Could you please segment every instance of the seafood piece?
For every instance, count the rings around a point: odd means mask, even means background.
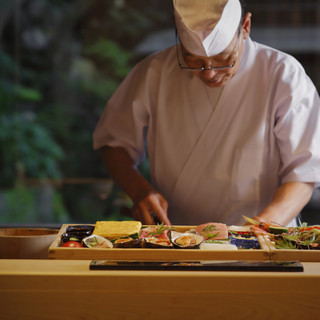
[[[85,246],[89,248],[112,248],[113,246],[112,242],[109,240],[103,237],[94,234],[84,239],[82,241]]]
[[[142,239],[142,246],[144,247],[161,248],[169,248],[173,247],[173,245],[170,240],[170,236],[171,228],[172,227],[161,224],[162,225],[153,226],[142,229],[140,235],[140,239]]]
[[[171,240],[174,246],[174,247],[179,248],[190,249],[194,249],[199,248],[200,244],[204,241],[204,238],[200,235],[192,233],[181,233],[173,231],[171,233]]]
[[[151,236],[143,239],[143,247],[150,248],[165,248],[170,249],[168,248],[173,248],[173,245],[169,238],[163,238]]]
[[[226,225],[227,224],[219,223],[206,223],[200,225],[196,227],[196,233],[203,236],[205,240],[211,239],[218,240],[227,239],[228,237],[228,229]]]
[[[147,237],[151,237],[168,238],[172,227],[161,224],[159,225],[147,227],[142,229],[140,233],[140,238],[142,239]]]
[[[269,227],[284,227],[280,225],[272,222],[263,221],[265,222],[258,221],[254,219],[244,216],[243,217],[247,222],[251,224],[251,226],[250,226],[252,230],[255,234],[265,234],[270,232]]]
[[[141,241],[143,240],[131,237],[126,237],[124,238],[120,238],[113,241],[113,246],[116,248],[137,248],[141,247]]]

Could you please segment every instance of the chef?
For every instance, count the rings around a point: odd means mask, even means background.
[[[302,67],[292,56],[250,40],[251,13],[243,11],[240,0],[173,0],[174,14],[179,40],[176,45],[148,57],[135,66],[110,99],[94,131],[94,148],[99,149],[103,162],[111,176],[127,193],[133,201],[132,213],[134,218],[146,224],[153,224],[156,218],[164,223],[192,225],[208,222],[220,222],[238,225],[244,224],[243,215],[286,225],[294,225],[296,217],[309,200],[320,179],[320,104],[318,92]],[[146,153],[149,157],[151,181],[147,181],[136,168],[144,160]]]

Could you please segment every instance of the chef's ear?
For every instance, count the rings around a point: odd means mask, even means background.
[[[243,38],[245,39],[249,38],[251,29],[251,20],[252,14],[249,12],[247,12],[244,16],[242,22],[242,28]]]

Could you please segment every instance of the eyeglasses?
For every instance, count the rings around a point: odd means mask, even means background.
[[[234,67],[236,63],[238,57],[239,51],[239,45],[240,41],[238,40],[240,39],[241,23],[239,26],[237,38],[236,50],[234,54],[234,59],[232,63],[228,65],[227,64],[220,66],[213,66],[205,67],[203,66],[199,68],[184,66],[181,63],[179,58],[178,43],[178,38],[177,29],[176,32],[176,51],[178,63],[180,69],[190,71],[194,71],[198,72],[212,70],[226,70]]]

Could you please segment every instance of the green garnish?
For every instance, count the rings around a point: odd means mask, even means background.
[[[89,238],[86,243],[87,246],[90,247],[95,247],[99,244],[98,239],[94,236],[90,238]]]
[[[300,227],[303,228],[304,228],[308,227],[308,223],[306,222],[302,222],[304,223],[300,223]]]
[[[214,238],[219,235],[220,232],[216,232],[218,233],[202,233],[202,237],[203,236],[207,238]]]
[[[214,238],[218,235],[219,235],[220,232],[214,233],[212,233],[212,231],[216,231],[217,230],[216,225],[212,224],[210,225],[206,225],[208,226],[204,227],[201,233],[203,237],[210,238]]]
[[[275,243],[275,247],[278,249],[311,249],[312,244],[318,242],[318,234],[314,232],[313,231],[313,230],[298,232],[302,228],[298,227],[293,229],[294,230],[290,232],[292,233],[282,234],[280,235],[274,239]]]
[[[225,244],[227,242],[231,242],[231,239],[220,240],[216,240],[209,239],[205,240],[206,243],[210,243]]]
[[[170,227],[163,224],[163,221],[161,224],[157,224],[157,228],[154,232],[150,232],[149,235],[156,236],[154,237],[159,236],[166,230],[169,230],[170,228]]]
[[[213,224],[211,225],[209,225],[202,229],[204,230],[201,230],[206,232],[207,230],[208,232],[216,230],[216,226]]]
[[[254,225],[258,225],[259,223],[257,220],[247,217],[243,215],[243,218],[249,223]]]

